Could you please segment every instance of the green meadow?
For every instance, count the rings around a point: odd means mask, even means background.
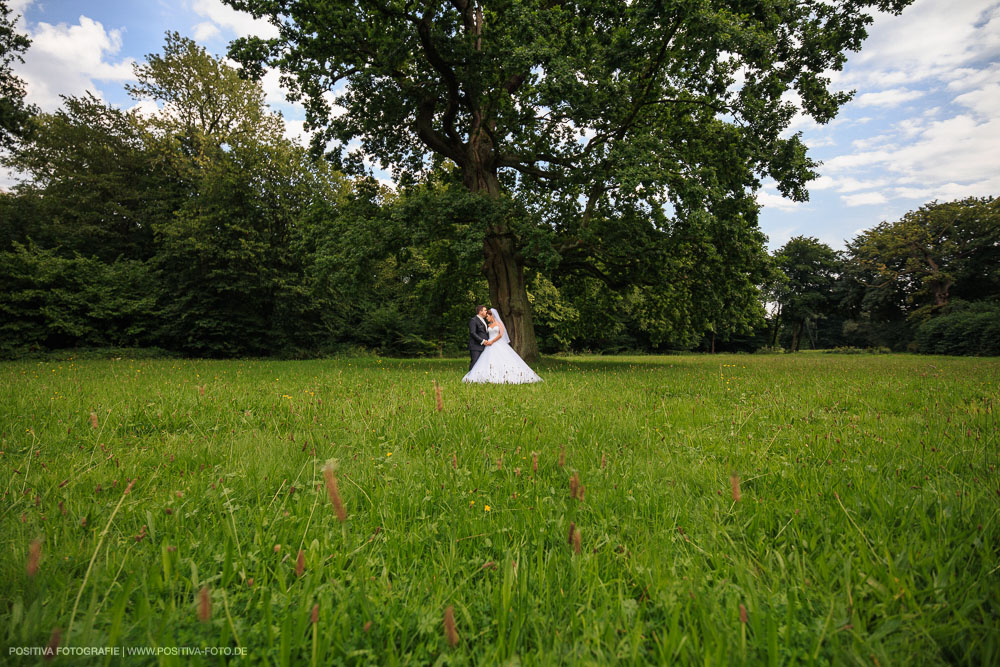
[[[1000,453],[997,412],[1000,395],[1000,359],[804,353],[795,355],[548,358],[536,367],[545,382],[528,386],[466,386],[467,359],[405,360],[370,357],[310,361],[74,360],[0,364],[0,607],[1,663],[41,664],[28,647],[77,648],[50,664],[587,664],[1000,664]],[[86,647],[160,651],[142,656],[83,655]],[[215,652],[202,658],[179,654],[182,648]],[[347,513],[341,522],[333,496]]]

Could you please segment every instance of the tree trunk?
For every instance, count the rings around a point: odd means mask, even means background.
[[[799,351],[799,345],[802,327],[802,321],[798,321],[795,325],[793,331],[791,346],[791,352],[795,352]]]
[[[540,357],[534,330],[532,313],[527,294],[523,262],[516,246],[515,237],[504,222],[489,226],[484,241],[484,265],[483,270],[489,285],[491,305],[497,309],[507,329],[513,348],[526,362],[537,362]],[[498,200],[502,194],[495,170],[487,166],[492,158],[492,143],[487,132],[479,131],[478,127],[470,134],[470,141],[466,148],[467,161],[463,168],[463,183],[471,192],[483,194]]]
[[[523,264],[518,258],[513,236],[510,232],[490,229],[484,242],[485,263],[484,270],[488,281],[492,305],[497,308],[510,336],[514,349],[525,361],[536,362],[540,358],[534,330],[531,309],[527,295]]]

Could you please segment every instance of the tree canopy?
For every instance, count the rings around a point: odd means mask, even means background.
[[[9,149],[23,132],[28,120],[37,110],[25,100],[26,93],[23,81],[13,74],[12,66],[15,61],[23,62],[22,54],[30,45],[30,39],[16,31],[11,11],[6,0],[0,0],[0,149]]]
[[[822,123],[831,119],[850,94],[832,91],[823,73],[843,66],[846,51],[859,49],[874,9],[899,12],[909,1],[628,3],[617,0],[507,0],[502,2],[386,0],[331,4],[322,0],[225,0],[234,7],[268,19],[280,30],[276,39],[242,38],[229,51],[251,73],[260,75],[266,65],[278,67],[294,98],[303,101],[318,149],[333,141],[344,166],[359,166],[363,154],[391,168],[402,183],[419,178],[441,161],[452,165],[468,192],[515,199],[517,204],[483,220],[484,273],[518,350],[530,358],[536,351],[523,271],[533,265],[595,276],[613,286],[639,279],[650,288],[691,295],[693,282],[685,286],[687,257],[675,255],[678,234],[683,247],[725,256],[727,271],[715,272],[711,293],[733,278],[721,292],[738,292],[754,281],[763,239],[757,230],[754,192],[768,176],[784,195],[803,200],[814,168],[798,135],[783,134],[798,109]],[[699,324],[672,317],[671,326],[694,334],[747,316],[723,308]]]

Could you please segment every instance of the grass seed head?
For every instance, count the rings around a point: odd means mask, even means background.
[[[582,553],[581,535],[579,529],[574,529],[573,534],[573,547],[574,553],[578,555]]]
[[[453,452],[452,459],[452,465],[453,469],[457,469],[457,456],[455,452]]]
[[[300,549],[298,552],[296,563],[296,574],[299,578],[304,574],[305,566],[304,555],[304,551]]]
[[[311,613],[311,624],[316,625],[318,622],[319,609],[319,605],[317,602],[313,607]]]
[[[449,645],[453,647],[457,645],[459,638],[454,617],[454,611],[452,606],[448,606],[445,610],[444,615],[444,625],[445,635]]]
[[[31,577],[36,575],[39,567],[41,552],[41,542],[39,539],[35,539],[30,543],[26,568],[27,575]]]
[[[434,381],[435,398],[436,402],[436,408],[438,412],[443,411],[443,403],[441,387]]]
[[[741,501],[740,477],[735,473],[733,473],[730,478],[732,497],[733,501]]]
[[[532,456],[532,465],[533,473],[537,474],[538,468],[538,453],[533,451]]]
[[[565,464],[565,447],[561,447],[558,462],[559,467],[563,467]]]
[[[97,429],[98,427],[98,417],[96,413],[97,412],[91,412],[90,415],[90,422],[93,429]]]
[[[344,522],[347,517],[347,513],[340,495],[337,480],[331,467],[327,466],[324,470],[324,475],[326,483],[327,491],[336,514],[339,521]]]
[[[746,624],[748,619],[747,615],[747,611],[745,605],[741,603],[739,606],[740,623]]]
[[[570,494],[572,499],[576,499],[578,494],[579,481],[578,476],[575,472],[574,474],[570,479]]]
[[[210,593],[208,587],[205,586],[200,589],[199,598],[198,617],[201,622],[208,622],[211,617],[211,602]]]
[[[61,631],[59,627],[55,627],[53,631],[43,657],[44,661],[50,661],[57,655],[61,640]]]
[[[576,531],[575,522],[570,522],[568,531],[567,542],[571,546],[573,543],[574,535]]]

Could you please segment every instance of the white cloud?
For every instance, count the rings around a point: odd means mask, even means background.
[[[194,26],[193,31],[193,39],[198,42],[206,42],[221,35],[221,31],[217,25],[209,21],[203,21]]]
[[[9,0],[6,3],[10,11],[12,16],[23,15],[28,6],[34,3],[34,0]]]
[[[304,128],[305,120],[297,120],[283,119],[285,126],[284,136],[289,139],[298,143],[304,146],[308,145],[313,134]]]
[[[842,83],[847,87],[868,84],[874,87],[895,86],[941,76],[976,61],[993,61],[1000,55],[1000,41],[996,38],[1000,27],[1000,3],[981,0],[965,0],[958,2],[935,0],[918,0],[899,15],[879,14],[860,53],[851,57],[851,64],[862,66],[844,75]]]
[[[841,197],[842,201],[849,207],[878,204],[882,204],[889,201],[881,192],[868,192],[854,195],[846,195]]]
[[[924,95],[923,91],[910,90],[903,88],[895,88],[876,92],[866,93],[859,96],[853,100],[853,104],[862,107],[876,106],[879,107],[893,107],[918,98]]]
[[[157,103],[151,100],[142,100],[127,109],[128,112],[134,112],[144,118],[152,118],[160,112],[160,108]]]
[[[195,13],[207,19],[213,24],[232,33],[239,37],[254,35],[265,38],[273,38],[278,36],[278,29],[269,22],[263,19],[255,19],[250,14],[238,11],[226,5],[222,4],[221,0],[195,0],[192,7]]]
[[[873,189],[883,187],[889,183],[889,179],[884,178],[868,180],[861,180],[850,177],[846,177],[837,180],[837,192],[854,192],[860,190]]]
[[[25,54],[25,63],[15,66],[15,73],[25,81],[28,101],[38,105],[45,111],[53,111],[61,105],[60,95],[80,95],[87,91],[103,97],[95,81],[122,82],[133,80],[132,61],[130,57],[114,63],[108,60],[121,50],[121,29],[106,30],[103,24],[81,15],[75,25],[62,24],[54,25],[43,22],[23,28],[33,42]]]
[[[798,210],[804,203],[790,200],[785,198],[779,193],[773,190],[773,186],[769,184],[765,184],[755,195],[757,203],[763,207],[785,211],[789,211]]]

